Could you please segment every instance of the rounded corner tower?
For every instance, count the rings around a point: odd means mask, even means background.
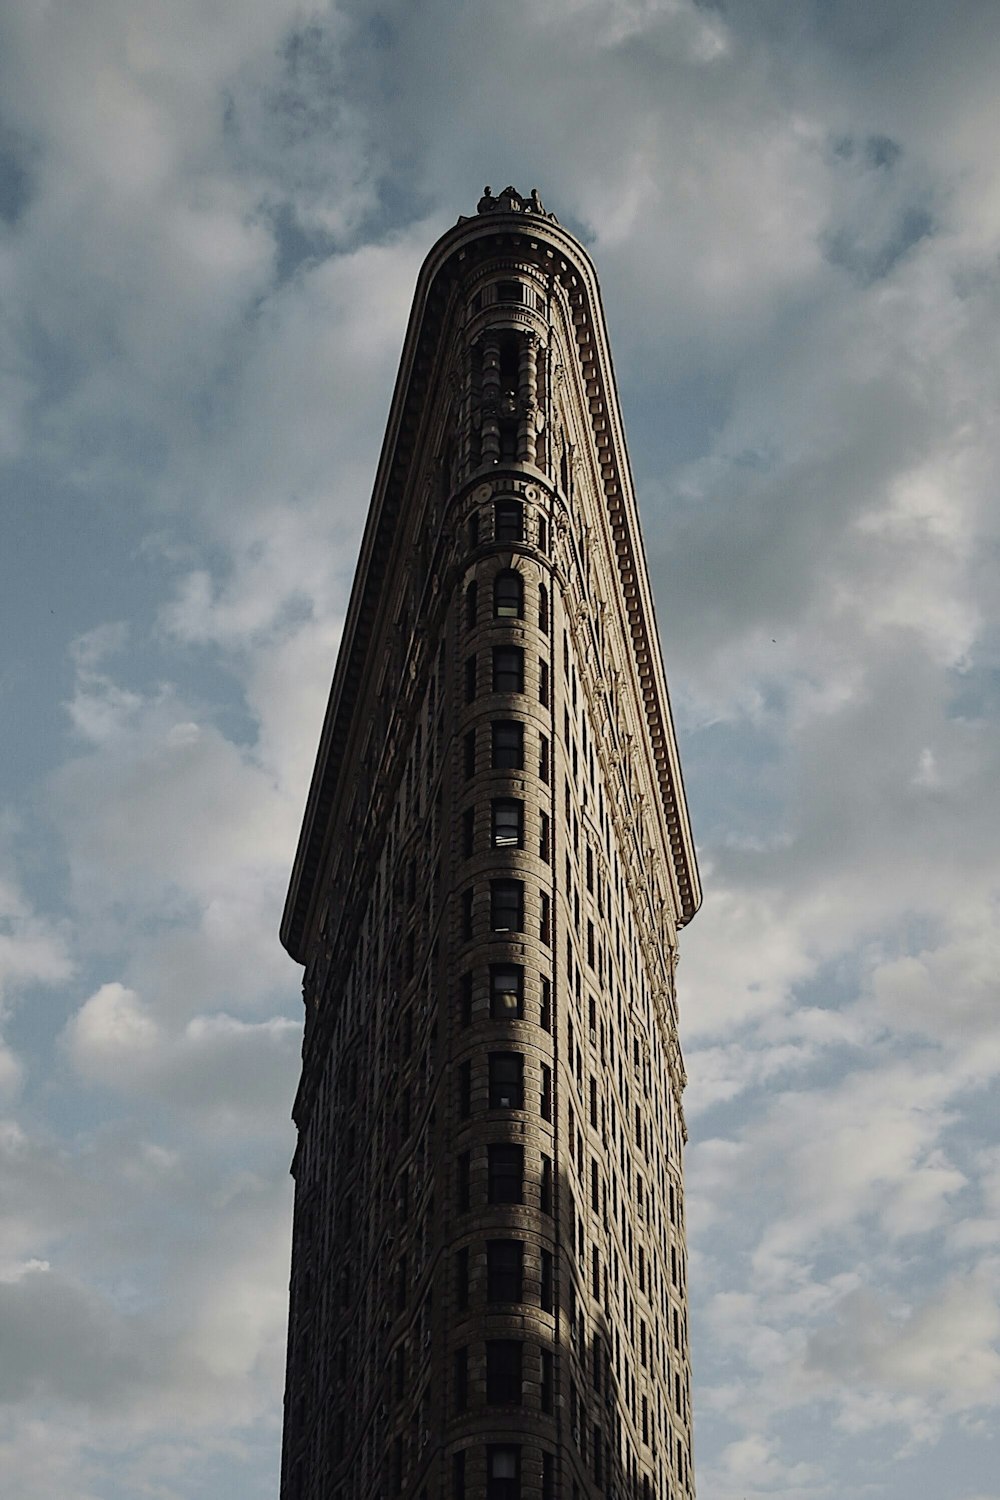
[[[589,255],[540,203],[509,188],[441,236],[421,267],[282,925],[282,942],[305,968],[303,1070],[294,1110],[298,1136],[281,1500],[676,1500],[693,1494],[682,1163],[684,1082],[674,985],[678,930],[698,909],[699,883],[600,296]]]

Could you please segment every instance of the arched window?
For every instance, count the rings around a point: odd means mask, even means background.
[[[523,614],[523,601],[524,597],[523,580],[520,574],[512,570],[507,570],[496,574],[493,593],[494,613],[495,618],[521,618]]]

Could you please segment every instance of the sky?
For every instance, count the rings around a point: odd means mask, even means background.
[[[601,279],[705,891],[703,909],[683,935],[679,982],[685,1055],[696,1470],[703,1500],[1000,1500],[1000,1005],[1000,660],[997,490],[1000,303],[1000,16],[994,0],[493,0],[351,0],[326,8],[273,0],[3,0],[0,24],[0,1466],[4,1500],[271,1500],[277,1495],[301,977],[276,932],[415,281],[429,245],[491,185],[533,188],[593,254]]]

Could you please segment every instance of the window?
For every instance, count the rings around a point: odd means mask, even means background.
[[[478,512],[473,512],[470,516],[468,522],[468,532],[470,549],[479,546],[479,537],[480,529],[479,516]]]
[[[491,899],[491,927],[494,932],[519,932],[523,930],[523,881],[497,880],[490,883]],[[471,901],[469,935],[471,936]]]
[[[543,1154],[541,1160],[540,1199],[540,1210],[548,1215],[552,1215],[552,1158]]]
[[[538,594],[538,627],[541,632],[548,634],[549,628],[549,598],[546,585],[540,584]]]
[[[516,281],[501,281],[496,284],[497,302],[515,302],[519,303],[523,301],[523,284]]]
[[[474,728],[466,733],[464,740],[464,774],[466,779],[470,779],[474,776],[476,767],[476,732]]]
[[[465,703],[470,703],[476,698],[477,684],[477,665],[476,656],[473,652],[465,661]]]
[[[551,982],[547,977],[542,976],[540,982],[541,995],[540,1006],[540,1025],[545,1030],[551,1032],[552,1028],[551,999]]]
[[[552,1252],[542,1249],[541,1257],[540,1299],[542,1310],[552,1312],[554,1303],[553,1292],[553,1257]]]
[[[517,571],[505,570],[496,575],[493,588],[494,617],[498,618],[519,619],[523,617],[523,598],[524,594],[522,577]]]
[[[486,1398],[489,1405],[520,1405],[522,1400],[522,1345],[518,1340],[486,1340]]]
[[[466,1151],[460,1154],[457,1163],[457,1193],[459,1209],[463,1211],[468,1210],[470,1205],[470,1152]]]
[[[468,1402],[468,1349],[464,1346],[454,1350],[453,1363],[453,1376],[454,1408],[456,1412],[465,1412]]]
[[[492,726],[492,769],[523,769],[524,762],[523,751],[523,725],[516,721],[493,721]]]
[[[460,985],[460,998],[461,1024],[465,1027],[470,1026],[472,1021],[473,977],[471,973],[467,972],[461,976]]]
[[[550,1413],[553,1409],[553,1356],[550,1350],[541,1350],[540,1406],[543,1412]]]
[[[466,1500],[465,1469],[465,1450],[453,1454],[452,1460],[452,1500]]]
[[[500,1447],[491,1445],[487,1449],[487,1485],[486,1500],[521,1500],[520,1471],[520,1446],[508,1446]]]
[[[548,1452],[543,1452],[542,1489],[542,1495],[541,1500],[555,1500],[555,1456]],[[464,1500],[464,1494],[456,1500]]]
[[[474,891],[470,888],[462,893],[461,902],[461,935],[463,940],[470,940],[473,934],[473,907]]]
[[[471,1061],[465,1061],[460,1065],[459,1074],[459,1114],[461,1118],[468,1118],[471,1112]]]
[[[489,1240],[487,1244],[487,1296],[489,1302],[521,1302],[523,1295],[523,1242],[516,1240]]]
[[[493,672],[492,691],[504,693],[521,693],[524,689],[524,650],[518,647],[501,646],[493,648]],[[468,698],[468,666],[467,668],[467,700]]]
[[[508,1143],[499,1143],[488,1146],[488,1202],[495,1204],[520,1204],[523,1200],[524,1151],[522,1146]]]
[[[490,1019],[520,1019],[523,1014],[523,969],[518,966],[492,966],[490,973],[491,984],[490,997]]]
[[[520,800],[505,799],[492,801],[492,843],[494,847],[523,847],[523,804]]]
[[[551,1121],[552,1117],[552,1075],[551,1068],[545,1064],[541,1064],[541,1082],[540,1111],[542,1118]]]
[[[546,862],[550,862],[550,819],[547,813],[541,811],[539,825],[539,857]]]
[[[551,904],[549,895],[541,891],[540,896],[539,936],[541,941],[547,944],[551,943]]]
[[[474,851],[474,809],[470,808],[464,811],[462,821],[462,847],[463,857],[467,858],[471,857]]]
[[[494,537],[496,541],[520,541],[523,537],[523,507],[520,501],[513,499],[496,500],[494,507]]]
[[[550,752],[549,741],[546,736],[540,735],[540,742],[539,765],[539,777],[543,782],[548,783],[550,778]]]
[[[456,1253],[456,1298],[458,1307],[463,1310],[467,1308],[469,1297],[469,1248],[463,1248]]]
[[[540,658],[539,667],[539,702],[544,706],[548,706],[549,702],[549,663],[545,660]]]
[[[470,629],[474,628],[477,622],[478,608],[478,583],[474,580],[468,584],[466,591],[466,626]]]
[[[523,1109],[523,1055],[519,1053],[497,1052],[489,1054],[489,1108],[494,1109]]]

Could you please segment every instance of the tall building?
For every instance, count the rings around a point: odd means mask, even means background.
[[[684,1078],[674,985],[678,930],[697,910],[699,885],[596,272],[585,250],[539,203],[508,188],[440,238],[420,272],[282,925],[282,942],[305,969],[303,1071],[293,1113],[298,1127],[282,1500],[596,1500],[671,1500],[693,1494],[682,1155]]]

